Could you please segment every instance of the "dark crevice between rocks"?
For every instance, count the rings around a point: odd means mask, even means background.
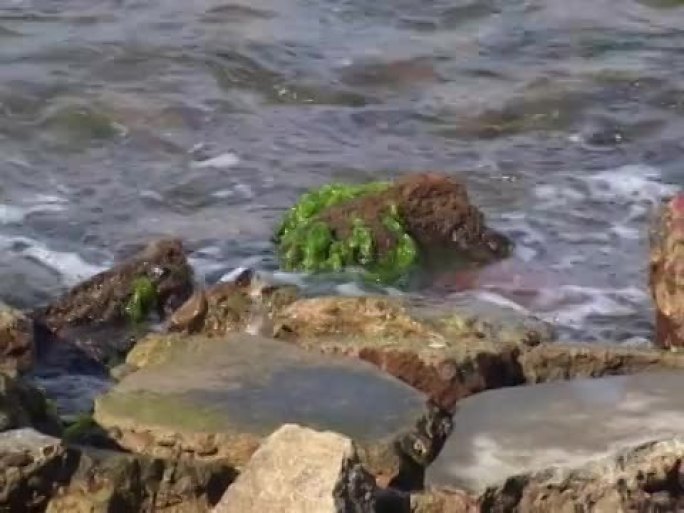
[[[452,417],[450,413],[442,409],[432,401],[428,401],[426,414],[418,420],[414,429],[397,440],[395,448],[401,459],[401,464],[398,474],[389,482],[389,488],[401,491],[409,492],[423,489],[426,468],[433,462],[440,452],[451,432],[453,427]]]
[[[375,488],[373,485],[373,479],[357,459],[351,459],[344,462],[345,466],[340,473],[343,478],[336,483],[333,493],[337,513],[376,513],[376,505]]]

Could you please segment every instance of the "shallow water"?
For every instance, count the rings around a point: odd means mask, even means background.
[[[652,327],[645,272],[647,219],[650,206],[682,179],[684,112],[684,8],[670,1],[546,0],[429,1],[309,0],[161,0],[8,0],[0,4],[0,264],[0,296],[19,306],[34,305],[113,261],[133,245],[161,233],[185,238],[203,278],[213,281],[240,264],[273,271],[276,264],[268,238],[281,213],[303,190],[335,179],[358,181],[391,177],[403,171],[438,170],[463,178],[492,224],[508,233],[519,245],[510,271],[476,281],[474,294],[516,303],[562,325],[566,336],[624,341],[650,337]],[[426,294],[463,301],[451,276],[441,276]],[[346,280],[316,281],[315,287],[330,288]],[[346,282],[342,291],[357,290]]]

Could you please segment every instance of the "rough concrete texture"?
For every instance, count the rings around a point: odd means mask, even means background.
[[[352,439],[330,432],[320,432],[294,425],[284,425],[266,439],[252,457],[245,470],[227,491],[212,513],[348,513],[374,513],[375,481],[361,466]]]

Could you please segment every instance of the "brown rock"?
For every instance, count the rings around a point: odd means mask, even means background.
[[[11,513],[151,513],[158,512],[181,513],[208,513],[217,502],[235,476],[234,471],[220,464],[182,461],[169,461],[122,453],[85,448],[67,447],[61,440],[41,434],[29,428],[0,432],[0,511]]]
[[[650,274],[649,278],[651,291],[656,307],[656,330],[655,343],[664,348],[684,347],[684,244],[684,194],[680,193],[667,203],[663,209],[651,235]]]
[[[0,371],[16,371],[23,372],[29,370],[33,363],[35,354],[34,335],[34,330],[32,321],[25,315],[19,311],[1,303],[0,304]]]
[[[575,378],[626,374],[655,369],[684,368],[684,356],[653,350],[601,345],[548,343],[553,337],[544,324],[504,312],[487,312],[484,316],[465,312],[411,309],[401,301],[384,297],[327,297],[297,300],[276,316],[275,336],[310,350],[353,356],[365,360],[423,392],[442,408],[452,412],[457,401],[475,393],[494,388]]]
[[[89,449],[70,449],[70,462],[74,467],[68,478],[53,494],[47,506],[46,513],[141,513],[145,512],[192,513],[208,513],[217,502],[236,474],[233,470],[220,464],[156,459],[136,455]]]
[[[387,190],[367,195],[334,206],[321,213],[320,219],[329,226],[338,239],[346,239],[351,233],[354,219],[361,219],[373,232],[378,254],[380,258],[395,246],[395,235],[382,223],[389,205],[395,205],[406,226],[406,230],[422,248],[455,249],[461,256],[483,263],[507,256],[512,245],[503,235],[486,227],[483,214],[470,203],[466,188],[463,184],[449,177],[435,173],[409,174],[396,182]]]
[[[268,437],[254,454],[247,466],[236,481],[227,491],[212,513],[340,513],[344,512],[375,513],[374,500],[375,484],[373,479],[361,466],[354,444],[349,438],[330,432],[320,432],[294,425],[284,425]]]
[[[169,319],[168,330],[190,334],[203,334],[209,336],[222,336],[232,332],[242,331],[259,332],[270,324],[272,315],[297,298],[297,288],[292,286],[278,286],[265,283],[256,277],[251,270],[247,270],[233,282],[221,283],[206,290],[196,292]]]
[[[471,496],[463,491],[442,489],[438,490],[431,489],[421,493],[411,494],[411,513],[479,513],[479,508],[476,497]]]
[[[452,410],[459,399],[485,389],[524,383],[525,378],[516,357],[529,341],[544,338],[543,334],[522,323],[507,322],[498,326],[492,322],[484,322],[476,317],[449,312],[436,313],[430,308],[430,317],[409,307],[401,301],[384,297],[327,297],[299,300],[283,310],[276,320],[275,335],[308,349],[331,353],[340,353],[365,360],[423,392],[442,408]]]
[[[107,271],[98,274],[73,288],[64,296],[37,313],[37,317],[53,330],[83,325],[94,326],[105,324],[129,322],[125,309],[134,291],[134,284],[137,279],[146,278],[153,284],[155,291],[155,304],[153,310],[163,318],[169,309],[174,309],[184,302],[192,292],[192,270],[187,261],[182,243],[174,239],[161,239],[150,244],[137,255]]]
[[[284,308],[276,318],[275,333],[277,337],[289,340],[329,339],[337,337],[351,338],[358,337],[370,338],[374,337],[403,339],[412,338],[428,339],[441,337],[437,331],[414,318],[400,302],[382,297],[352,297],[333,296],[303,299],[299,300]]]
[[[52,493],[66,460],[66,450],[59,439],[44,435],[30,428],[24,428],[0,432],[0,511],[11,513],[31,513],[44,511],[45,505]]]

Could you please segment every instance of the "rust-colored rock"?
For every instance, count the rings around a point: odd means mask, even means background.
[[[655,343],[663,348],[684,347],[684,341],[684,194],[680,193],[668,202],[661,211],[651,234],[650,277],[650,286],[656,309],[656,328]]]
[[[138,254],[111,269],[96,275],[73,288],[65,295],[37,313],[36,316],[51,329],[56,330],[67,327],[104,325],[129,322],[126,306],[134,293],[135,281],[142,278],[149,280],[154,288],[155,304],[152,309],[163,319],[170,310],[175,309],[189,297],[192,291],[192,270],[187,261],[184,248],[181,242],[175,239],[161,239],[150,244]]]
[[[349,355],[365,360],[423,392],[442,408],[452,412],[458,400],[478,392],[501,387],[577,378],[628,374],[655,369],[684,368],[684,355],[656,350],[592,344],[566,344],[548,343],[552,338],[543,325],[535,324],[524,318],[517,320],[506,317],[501,323],[494,317],[479,318],[456,312],[431,312],[431,316],[409,308],[401,301],[384,297],[325,297],[299,300],[287,307],[276,317],[275,336],[311,350]]]
[[[328,339],[338,337],[348,338],[352,337],[394,339],[420,338],[425,340],[432,338],[442,338],[436,330],[412,317],[408,311],[401,303],[382,297],[354,297],[330,296],[299,300],[288,306],[276,317],[274,329],[277,337],[290,340]]]
[[[395,236],[382,221],[385,216],[388,205],[395,205],[407,231],[422,248],[429,250],[433,248],[458,250],[459,255],[483,263],[507,256],[512,244],[501,234],[485,226],[483,214],[470,202],[465,185],[449,177],[436,173],[409,174],[396,182],[391,187],[384,191],[367,195],[334,206],[321,213],[320,220],[327,224],[340,240],[348,238],[353,228],[353,219],[359,219],[371,229],[379,257],[383,256],[395,246]]]
[[[442,408],[451,411],[459,399],[483,390],[525,383],[525,378],[516,358],[524,346],[537,343],[547,335],[523,323],[509,322],[501,324],[454,312],[446,312],[430,316],[422,315],[398,300],[384,297],[324,297],[299,300],[283,310],[276,319],[275,336],[309,349],[330,353],[341,353],[367,361],[423,392]]]
[[[0,303],[0,371],[16,371],[23,372],[29,370],[33,363],[35,354],[34,333],[33,322],[25,315],[21,312],[4,304]]]
[[[251,270],[247,270],[234,281],[218,284],[208,289],[195,292],[169,319],[168,331],[190,334],[203,334],[209,336],[220,336],[239,331],[259,332],[269,327],[273,314],[297,298],[297,288],[292,286],[280,286],[267,284],[258,279]]]

